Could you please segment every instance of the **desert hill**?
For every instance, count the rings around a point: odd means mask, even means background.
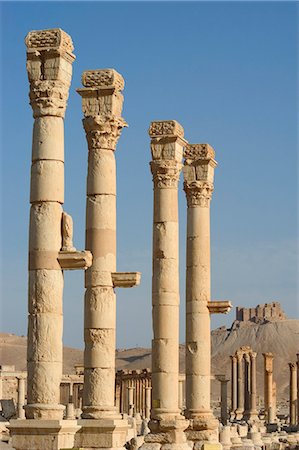
[[[224,374],[230,379],[230,357],[240,346],[249,345],[257,354],[257,381],[258,395],[263,395],[263,360],[262,353],[271,351],[274,355],[274,380],[277,384],[278,397],[288,399],[289,370],[288,363],[296,360],[296,355],[299,351],[299,320],[293,319],[286,319],[272,322],[256,323],[249,321],[235,321],[230,329],[223,327],[213,330],[211,334],[212,342],[212,374]],[[0,333],[0,364],[15,365],[16,370],[26,370],[26,337],[21,337],[11,334]],[[144,348],[116,350],[116,369],[131,369],[151,368],[151,350]],[[83,364],[83,351],[68,347],[64,347],[64,373],[73,373],[75,364]],[[180,371],[184,372],[184,345],[180,345]],[[214,397],[219,396],[219,382],[213,382],[212,387]]]

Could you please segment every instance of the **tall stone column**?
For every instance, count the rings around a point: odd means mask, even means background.
[[[121,115],[123,100],[124,81],[121,75],[112,69],[99,69],[101,70],[83,72],[82,79],[83,88],[77,90],[81,97],[84,116],[83,123],[88,145],[88,164],[86,218],[86,248],[93,253],[93,265],[86,271],[85,282],[84,325],[84,384],[82,421],[80,423],[82,428],[76,439],[76,445],[80,447],[90,447],[96,444],[100,447],[113,448],[117,441],[119,448],[125,444],[127,423],[121,417],[115,405],[114,393],[115,389],[116,310],[116,302],[115,287],[131,287],[137,285],[140,279],[140,273],[116,272],[116,165],[114,152],[123,127],[127,125]]]
[[[273,353],[263,353],[264,359],[264,405],[265,411],[267,418],[267,423],[272,423],[276,420],[273,414],[273,401],[272,397],[273,381]]]
[[[36,418],[47,419],[62,419],[64,406],[60,404],[60,384],[62,373],[62,312],[63,274],[58,259],[58,254],[62,246],[61,226],[62,206],[64,199],[64,118],[72,72],[72,65],[74,58],[71,38],[60,29],[31,32],[26,36],[27,54],[27,70],[30,83],[30,103],[32,107],[34,119],[32,155],[30,199],[31,204],[29,242],[29,308],[27,366],[28,372],[26,417],[30,419]]]
[[[218,429],[218,422],[211,411],[210,398],[211,353],[210,328],[210,313],[208,305],[211,300],[210,251],[210,203],[213,190],[214,170],[217,164],[215,160],[215,152],[209,144],[189,144],[185,149],[184,176],[184,188],[187,200],[187,258],[186,281],[186,417],[191,419],[190,426],[192,430],[192,439],[196,438],[196,430],[199,440],[202,435],[199,431],[214,430]]]
[[[297,414],[297,370],[296,363],[289,363],[290,373],[290,388],[289,393],[290,391],[289,404],[289,420],[290,426],[296,426],[297,424],[296,416]]]
[[[146,419],[150,419],[151,401],[151,393],[152,389],[150,386],[146,386],[145,389],[145,417]]]
[[[133,417],[134,413],[134,388],[133,386],[129,386],[127,387],[128,393],[128,404],[127,408],[128,414],[130,417]]]
[[[257,395],[256,374],[256,359],[257,353],[253,351],[249,353],[250,359],[250,404],[249,417],[249,421],[254,421],[258,420],[257,401]]]
[[[235,419],[236,412],[237,408],[237,359],[236,355],[232,355],[231,357],[230,355],[231,361],[231,411],[230,416],[231,420]]]
[[[181,416],[178,403],[179,359],[179,278],[178,255],[178,183],[182,164],[183,148],[186,144],[183,128],[175,121],[160,121],[151,123],[150,129],[152,160],[150,164],[153,177],[154,189],[153,251],[152,302],[153,329],[152,354],[152,401],[151,420],[149,424],[151,432],[145,437],[146,445],[152,444],[155,448],[156,443],[165,444],[180,444],[182,449],[187,448],[186,439],[183,431],[188,427],[188,422]]]
[[[243,416],[244,410],[244,379],[243,358],[243,352],[238,352],[236,353],[237,359],[237,403],[236,418],[237,420],[241,420]]]
[[[297,369],[297,420],[298,430],[299,428],[299,353],[296,354],[297,358],[297,363],[296,361]]]
[[[24,419],[25,417],[24,404],[25,406],[25,380],[23,377],[19,377],[21,378],[18,378],[18,400],[17,404],[18,410],[18,418],[20,419]]]
[[[227,410],[228,406],[227,397],[227,384],[229,380],[224,378],[220,380],[221,386],[221,422],[223,425],[227,425],[228,417]]]
[[[244,376],[245,374],[244,381],[244,417],[247,421],[249,418],[250,411],[251,405],[251,379],[251,372],[250,361],[250,357],[249,353],[244,353]]]
[[[34,120],[32,154],[30,197],[29,262],[29,291],[28,306],[29,310],[27,348],[27,404],[25,408],[27,419],[39,419],[31,421],[21,420],[11,423],[12,442],[15,449],[28,449],[32,450],[44,448],[49,434],[55,437],[52,449],[65,446],[72,446],[74,433],[77,429],[76,423],[64,424],[62,420],[64,407],[60,402],[60,385],[62,373],[62,319],[63,269],[84,269],[91,264],[91,253],[77,252],[72,245],[72,218],[61,209],[64,199],[64,118],[72,72],[72,64],[74,60],[72,39],[61,29],[30,31],[26,37],[27,55],[27,69],[30,86],[30,103],[32,107]]]

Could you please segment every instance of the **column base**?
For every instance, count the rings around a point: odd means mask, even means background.
[[[77,421],[80,428],[75,437],[75,442],[74,447],[81,449],[110,449],[116,450],[124,448],[124,446],[127,440],[128,424],[127,420],[123,419],[111,419],[107,418],[105,419],[80,419]]]
[[[59,404],[43,404],[37,403],[39,404],[28,404],[24,406],[25,413],[27,419],[50,420],[56,420],[58,421],[63,419],[63,414],[66,406]]]
[[[211,412],[203,414],[204,413],[198,414],[188,412],[190,416],[191,415],[189,428],[186,431],[186,435],[188,440],[194,442],[194,450],[201,449],[204,444],[219,444],[219,423],[218,421]]]
[[[17,419],[10,421],[9,428],[12,439],[12,447],[16,450],[59,450],[65,448],[73,448],[74,444],[74,438],[76,433],[80,428],[77,424],[77,420],[53,420]]]
[[[237,409],[235,412],[235,420],[241,420],[243,419],[244,411],[244,410]]]
[[[250,411],[247,416],[244,416],[245,421],[249,424],[254,424],[258,422],[260,422],[260,420],[258,416],[258,411]]]
[[[184,432],[189,425],[189,421],[182,416],[178,416],[174,417],[164,418],[160,420],[151,419],[149,423],[150,433],[145,436],[145,441],[141,448],[143,450],[163,450],[163,448],[171,450],[190,450],[190,447],[187,443],[186,436]]]
[[[107,407],[103,408],[102,408],[98,406],[85,406],[81,415],[82,419],[92,419],[99,420],[97,419],[103,420],[101,419],[116,420],[120,420],[122,419],[122,415],[118,413],[115,407],[111,407],[111,410],[107,409]]]

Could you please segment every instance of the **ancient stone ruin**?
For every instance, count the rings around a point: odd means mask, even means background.
[[[283,311],[279,302],[274,302],[270,303],[262,304],[252,308],[236,307],[236,321],[250,321],[256,323],[262,323],[267,321],[271,321],[284,320],[288,318]]]
[[[272,355],[265,353],[265,420],[261,417],[256,400],[256,353],[245,345],[232,356],[232,402],[229,423],[227,393],[228,379],[223,375],[215,376],[221,384],[221,425],[211,406],[211,385],[210,314],[228,312],[232,305],[228,300],[211,300],[210,241],[210,205],[214,188],[215,150],[207,143],[191,144],[185,139],[183,127],[175,120],[152,121],[149,128],[151,156],[150,168],[153,180],[153,243],[152,306],[153,332],[151,369],[133,373],[115,372],[116,288],[128,288],[140,284],[140,272],[116,272],[116,147],[126,123],[122,116],[124,80],[114,69],[87,70],[82,73],[82,87],[77,90],[82,99],[83,125],[86,136],[88,153],[86,208],[86,249],[78,252],[73,245],[73,222],[71,216],[63,211],[64,191],[64,119],[74,60],[73,45],[70,36],[60,29],[30,31],[26,37],[27,55],[27,69],[30,87],[30,102],[34,116],[31,171],[28,310],[27,373],[18,375],[18,405],[15,418],[8,424],[12,447],[17,450],[122,449],[163,450],[220,450],[224,448],[260,448],[272,443],[265,426],[276,424],[273,398]],[[63,270],[85,270],[84,327],[84,377],[80,373],[70,378],[62,378],[62,330]],[[187,206],[186,323],[186,368],[183,376],[179,372],[179,316],[178,189],[181,170],[183,174]],[[290,364],[290,427],[298,426],[298,362]],[[282,314],[276,303],[269,308],[265,305],[252,311],[243,308],[237,311],[238,320],[253,320]],[[61,403],[61,384],[64,384],[65,403]],[[27,404],[25,404],[25,384],[27,384]],[[298,443],[299,437],[295,432],[293,441]]]

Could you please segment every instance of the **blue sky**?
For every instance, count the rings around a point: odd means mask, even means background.
[[[84,249],[85,191],[87,163],[87,147],[82,124],[81,99],[75,90],[81,85],[81,75],[84,70],[113,67],[125,77],[123,116],[130,126],[123,131],[117,147],[117,204],[118,270],[142,271],[142,283],[140,287],[128,290],[117,290],[117,347],[151,346],[151,270],[152,184],[149,166],[150,156],[148,128],[151,121],[174,119],[183,124],[186,138],[191,142],[208,142],[215,148],[218,165],[215,172],[215,188],[211,205],[212,299],[230,299],[234,305],[253,306],[273,300],[279,300],[287,314],[294,318],[299,316],[298,275],[298,106],[298,4],[288,2],[48,2],[1,3],[1,47],[2,209],[1,213],[2,261],[2,331],[26,335],[27,321],[27,262],[31,142],[33,119],[28,100],[29,88],[25,66],[26,56],[24,38],[29,30],[60,27],[72,36],[76,58],[65,123],[65,209],[74,219],[75,247]],[[64,310],[64,341],[66,345],[83,347],[83,272],[65,273]],[[180,218],[181,342],[184,342],[184,303],[186,203],[181,182],[179,197]],[[234,311],[227,316],[212,317],[213,327],[230,324],[234,317]]]

